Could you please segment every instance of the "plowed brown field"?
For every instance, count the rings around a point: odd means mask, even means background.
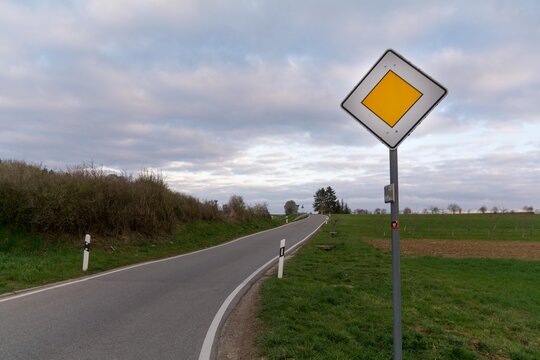
[[[435,256],[461,258],[473,257],[488,258],[514,259],[527,260],[540,260],[540,243],[536,242],[500,241],[449,240],[400,240],[401,254]],[[369,242],[375,247],[379,249],[390,251],[391,247],[391,240],[374,240]]]

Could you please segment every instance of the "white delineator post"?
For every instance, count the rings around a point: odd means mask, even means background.
[[[283,276],[284,259],[285,251],[285,239],[282,239],[280,243],[279,257],[278,272],[278,277],[280,280]]]
[[[83,263],[82,270],[87,272],[89,260],[89,255],[91,238],[89,234],[86,234],[84,244],[83,259]]]
[[[289,220],[288,221],[288,216],[286,216],[286,224],[288,224]]]

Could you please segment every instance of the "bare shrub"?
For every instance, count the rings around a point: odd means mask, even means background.
[[[204,201],[169,189],[163,174],[145,169],[137,176],[108,172],[91,164],[68,168],[68,171],[51,171],[39,165],[31,165],[16,161],[0,161],[0,224],[29,231],[43,233],[58,233],[83,235],[88,232],[97,235],[124,237],[135,234],[147,237],[172,232],[178,223],[200,220],[212,220],[247,221],[255,218],[270,218],[266,204],[257,204],[252,207],[248,207],[241,196],[232,195],[224,211],[220,211],[217,200]]]
[[[138,176],[109,174],[102,169],[84,165],[68,169],[64,172],[52,172],[40,166],[14,161],[1,161],[0,166],[0,223],[33,232],[81,234],[88,232],[95,234],[118,236],[135,233],[147,236],[171,232],[178,221],[187,221],[199,219],[212,220],[221,217],[216,203],[201,202],[195,198],[170,190],[161,174],[145,170]]]
[[[244,221],[249,218],[249,214],[245,203],[242,197],[237,195],[232,195],[229,200],[226,208],[227,214],[226,214],[228,218],[234,221]]]
[[[271,219],[271,215],[268,209],[268,207],[266,203],[258,203],[253,206],[249,208],[249,210],[252,214],[254,217],[264,219]]]

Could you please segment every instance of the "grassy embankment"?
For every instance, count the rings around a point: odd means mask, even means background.
[[[272,220],[265,205],[246,206],[240,196],[232,196],[225,211],[219,208],[216,201],[201,201],[193,197],[170,190],[160,175],[145,171],[137,177],[110,175],[99,169],[81,167],[65,172],[53,172],[40,167],[12,161],[0,161],[0,293],[7,292],[67,279],[130,264],[179,254],[211,246],[245,235],[273,227],[285,220]],[[86,233],[92,234],[92,240],[89,271],[85,273],[81,272],[83,239]]]
[[[333,229],[330,223],[287,264],[284,280],[270,279],[263,284],[263,301],[261,317],[266,327],[260,341],[261,352],[269,359],[391,359],[392,352],[391,254],[369,246],[368,240],[389,238],[389,215],[383,216],[339,216],[336,228],[337,236],[332,238],[329,233]],[[540,359],[540,285],[540,261],[527,261],[492,259],[457,259],[427,256],[402,256],[402,282],[404,357],[410,359]],[[402,239],[518,240],[540,241],[540,215],[414,215],[401,217]],[[331,251],[325,251],[317,248],[321,244],[335,245]]]
[[[43,236],[11,231],[5,228],[0,228],[0,294],[26,288],[69,279],[132,264],[176,255],[209,247],[246,235],[261,231],[283,224],[281,220],[256,219],[243,223],[232,223],[218,220],[210,221],[196,221],[179,225],[173,235],[162,235],[149,241],[141,241],[137,243],[126,243],[122,240],[109,239],[100,243],[99,239],[94,239],[91,248],[89,267],[88,272],[82,272],[82,242],[77,246],[69,245],[64,241],[54,244],[50,244],[50,240],[45,240]],[[17,244],[24,244],[20,248]]]

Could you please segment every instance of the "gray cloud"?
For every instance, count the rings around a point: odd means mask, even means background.
[[[540,8],[534,0],[517,3],[452,1],[440,4],[427,1],[397,2],[344,1],[337,4],[320,1],[303,2],[247,1],[233,4],[211,1],[113,2],[103,0],[88,2],[5,2],[0,5],[0,157],[15,158],[57,167],[91,161],[121,170],[136,171],[148,167],[166,171],[172,187],[201,196],[224,200],[232,193],[244,194],[247,199],[266,201],[277,211],[289,197],[307,204],[316,188],[331,185],[355,207],[380,207],[380,193],[387,180],[387,149],[338,107],[340,103],[387,47],[393,47],[450,89],[448,96],[404,144],[403,206],[422,207],[456,201],[476,209],[481,201],[515,208],[524,205],[539,168],[533,163],[539,147],[530,133],[539,123],[540,76],[534,65],[540,61],[540,54],[534,46],[540,34],[537,24]],[[512,149],[502,135],[492,135],[496,129],[515,138],[519,145]],[[409,167],[412,151],[419,164]],[[539,195],[533,195],[529,203],[540,203]]]

